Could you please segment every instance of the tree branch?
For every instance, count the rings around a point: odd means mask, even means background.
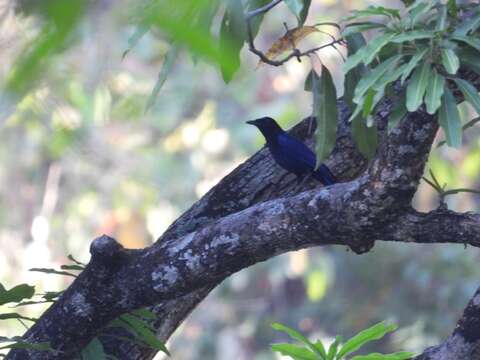
[[[442,344],[428,348],[420,355],[413,360],[458,360],[462,359],[469,360],[476,360],[480,358],[480,287],[469,302],[453,333]]]
[[[272,0],[271,2],[257,9],[251,11],[246,14],[246,18],[247,20],[252,19],[252,18],[261,14],[264,14],[284,0]]]

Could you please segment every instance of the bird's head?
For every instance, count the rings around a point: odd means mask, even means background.
[[[267,117],[263,117],[258,119],[247,121],[247,123],[255,126],[261,131],[264,136],[268,139],[269,136],[275,135],[284,131],[281,128],[273,118]]]

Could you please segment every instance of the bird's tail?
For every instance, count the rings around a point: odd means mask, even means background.
[[[336,183],[337,181],[335,177],[327,166],[323,164],[321,164],[317,170],[312,173],[313,177],[321,182],[325,185],[331,185]]]

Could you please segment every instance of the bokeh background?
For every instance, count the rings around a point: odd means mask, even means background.
[[[20,97],[10,99],[4,91],[0,105],[0,281],[7,288],[24,281],[35,285],[37,292],[58,291],[68,286],[71,278],[27,271],[34,267],[56,268],[68,262],[68,253],[87,263],[89,244],[95,236],[104,233],[114,236],[126,247],[139,248],[151,244],[169,224],[225,175],[261,147],[264,141],[255,129],[244,124],[246,120],[266,115],[274,117],[287,128],[311,113],[311,95],[303,90],[303,83],[311,64],[294,60],[281,67],[257,66],[258,60],[244,48],[242,52],[242,67],[230,84],[225,84],[218,69],[181,51],[154,106],[146,112],[145,107],[169,46],[158,32],[149,33],[122,59],[129,38],[135,30],[132,17],[135,0],[90,0],[86,16],[79,23],[70,46],[48,59],[48,63]],[[400,330],[372,349],[380,351],[406,350],[415,351],[437,343],[450,333],[467,302],[479,284],[478,250],[470,247],[447,245],[428,246],[405,244],[377,244],[371,253],[358,256],[341,247],[327,247],[285,254],[231,276],[204,301],[174,335],[168,345],[174,359],[277,359],[268,347],[272,342],[286,340],[269,326],[274,320],[299,329],[313,338],[332,339],[337,333],[346,337],[381,320],[389,320],[399,324]],[[42,20],[35,8],[35,1],[0,0],[0,84],[6,84],[11,73],[42,28]],[[429,166],[441,181],[451,187],[479,188],[480,153],[479,128],[474,128],[466,134],[464,148],[457,150],[441,147],[432,152]],[[351,10],[382,1],[349,1],[313,0],[307,24],[323,21],[337,21]],[[295,27],[294,17],[282,3],[265,17],[257,43],[263,50],[284,33],[283,20]],[[460,211],[478,210],[480,200],[468,193],[447,198],[450,208]],[[423,211],[435,208],[438,200],[433,190],[423,183],[415,199],[415,206]],[[328,50],[320,54],[322,61],[333,71],[337,85],[341,88],[340,56]],[[1,321],[0,336],[20,335],[24,330],[23,325],[14,321]],[[22,314],[37,316],[46,308],[42,304],[19,309]],[[473,110],[462,106],[464,121],[472,118]],[[314,35],[305,42],[306,46],[320,39]],[[220,20],[216,19],[213,26],[219,28]],[[1,313],[12,310],[3,306]]]

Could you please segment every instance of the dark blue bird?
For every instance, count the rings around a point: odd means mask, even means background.
[[[248,124],[254,125],[259,129],[266,139],[267,145],[276,163],[289,172],[294,173],[298,178],[302,178],[308,175],[310,175],[325,185],[330,185],[336,183],[336,179],[327,166],[322,163],[318,169],[314,171],[316,160],[315,154],[303,143],[288,134],[279,126],[275,120],[269,117],[264,117],[251,121],[247,121]]]

